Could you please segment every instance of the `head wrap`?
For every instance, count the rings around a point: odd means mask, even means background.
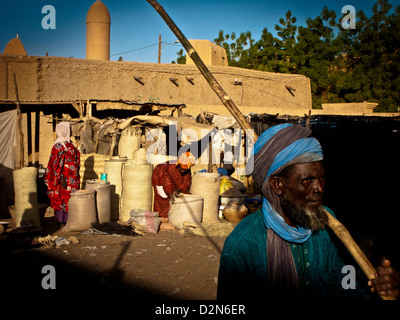
[[[69,142],[70,140],[70,130],[71,126],[69,122],[62,122],[58,124],[57,123],[56,130],[57,138],[54,143],[54,145],[58,143],[60,143],[64,145],[65,142]]]
[[[177,166],[180,165],[183,169],[187,169],[188,170],[195,162],[195,157],[189,152],[191,151],[186,151],[185,153],[181,154],[176,164]]]
[[[299,226],[295,228],[286,224],[283,218],[279,197],[270,189],[270,177],[279,173],[285,168],[291,165],[310,162],[321,161],[323,158],[322,150],[318,140],[309,137],[311,133],[311,129],[297,125],[287,124],[281,124],[270,128],[261,134],[254,146],[254,161],[253,178],[263,193],[263,205],[262,209],[264,222],[267,228],[270,228],[286,241],[301,243],[307,240],[311,234],[311,230],[305,229]]]

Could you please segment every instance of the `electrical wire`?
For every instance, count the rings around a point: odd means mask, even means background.
[[[121,55],[137,51],[152,47],[158,45],[158,43],[150,45],[143,47],[139,48],[130,50],[128,51],[123,52],[110,55],[111,56]]]
[[[121,55],[137,51],[149,48],[155,46],[159,45],[159,43],[155,43],[155,44],[150,45],[135,49],[129,50],[124,52],[112,54],[109,56],[114,56]],[[167,45],[173,45],[180,46],[175,43],[171,43],[161,42],[162,44]]]

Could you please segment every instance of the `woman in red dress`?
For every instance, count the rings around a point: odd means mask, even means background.
[[[80,153],[70,139],[70,134],[71,130],[69,122],[61,122],[56,127],[57,138],[53,146],[47,168],[48,169],[45,176],[45,182],[48,188],[48,195],[50,199],[50,206],[54,209],[56,217],[59,223],[63,225],[67,222],[68,214],[68,203],[71,192],[74,192],[79,189],[80,183],[79,171],[80,163]]]
[[[154,170],[152,176],[152,184],[154,188],[154,204],[153,211],[158,212],[160,219],[163,224],[168,222],[168,214],[170,206],[170,198],[180,193],[189,193],[192,180],[191,175],[190,168],[195,162],[195,157],[188,151],[181,155],[176,163],[172,163],[168,162],[157,165]]]

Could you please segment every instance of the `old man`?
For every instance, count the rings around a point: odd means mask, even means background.
[[[346,273],[342,273],[344,262],[325,227],[327,220],[322,204],[325,183],[322,151],[319,142],[310,136],[312,130],[298,125],[282,124],[271,128],[261,134],[254,147],[254,164],[253,177],[262,192],[263,198],[263,208],[245,218],[234,230],[226,240],[221,256],[218,285],[218,299],[237,299],[294,298],[299,299],[303,298],[334,299],[353,298],[366,299],[371,295],[364,280],[361,274],[356,275],[361,284],[357,283],[354,290],[344,286],[342,280]],[[397,297],[399,295],[400,277],[399,272],[390,266],[390,261],[386,260],[377,269],[376,278],[368,283],[372,290],[384,295]],[[351,264],[356,267],[355,261],[350,257]]]

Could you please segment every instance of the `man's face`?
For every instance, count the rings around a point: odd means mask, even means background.
[[[309,163],[299,164],[288,167],[283,179],[283,184],[281,202],[282,209],[285,215],[290,219],[293,224],[301,226],[308,229],[315,230],[323,229],[326,222],[325,215],[322,209],[322,202],[325,183],[325,172],[322,161]]]
[[[322,205],[322,201],[325,184],[325,171],[322,162],[318,161],[319,162],[306,163],[294,165],[288,168],[289,171],[285,180],[286,191],[286,195],[293,201],[295,205],[304,209],[309,209],[313,210]]]

